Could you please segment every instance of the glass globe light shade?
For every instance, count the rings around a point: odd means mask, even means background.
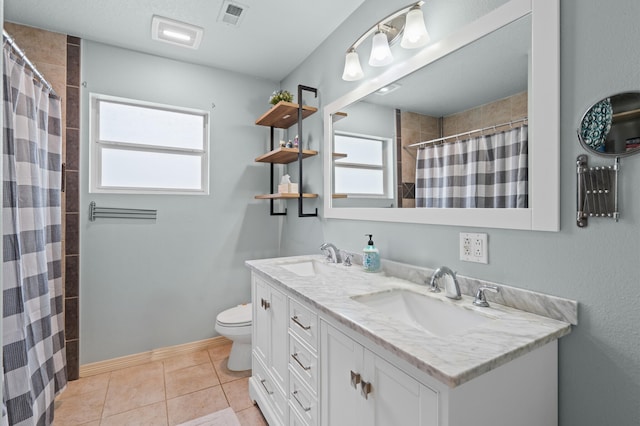
[[[420,6],[415,6],[406,14],[406,22],[401,43],[401,47],[408,49],[412,49],[421,47],[425,45],[429,42],[430,38],[427,32],[422,11]]]
[[[378,30],[375,34],[372,41],[372,47],[371,54],[369,60],[369,65],[377,67],[384,66],[389,64],[393,61],[393,57],[391,52],[386,34],[382,31]]]
[[[347,53],[345,59],[345,65],[342,77],[343,80],[348,81],[355,81],[360,79],[364,76],[363,71],[361,67],[358,54],[354,49],[350,49]]]

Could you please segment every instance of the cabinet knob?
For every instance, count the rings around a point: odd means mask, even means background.
[[[361,387],[361,395],[366,399],[368,399],[368,395],[372,392],[372,387],[371,382],[367,382],[363,381],[360,383]]]
[[[261,304],[262,308],[266,310],[270,308],[270,302],[269,302],[263,298],[261,298]]]
[[[361,378],[360,374],[353,371],[351,371],[351,384],[354,389],[357,389],[357,385],[361,382]]]

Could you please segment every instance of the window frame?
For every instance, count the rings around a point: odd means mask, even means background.
[[[390,173],[389,166],[393,161],[393,157],[392,146],[393,140],[387,137],[363,134],[335,130],[334,135],[334,152],[341,152],[335,150],[335,137],[340,136],[361,139],[365,139],[382,143],[382,166],[372,164],[352,163],[341,161],[334,161],[334,170],[337,168],[373,170],[382,170],[383,178],[382,176],[384,193],[382,194],[358,193],[346,193],[349,198],[364,198],[386,200],[391,200],[395,198],[393,194],[394,176],[392,171]],[[335,186],[336,182],[335,171],[333,179],[334,191],[336,193]]]
[[[210,112],[208,111],[138,100],[94,93],[90,93],[90,151],[89,192],[107,194],[152,194],[175,195],[209,195],[210,157]],[[127,142],[102,140],[99,138],[100,124],[100,102],[106,102],[131,106],[199,116],[203,118],[202,139],[203,149],[193,149],[147,144],[139,144]],[[101,181],[102,173],[102,157],[103,149],[128,150],[138,152],[200,156],[201,180],[199,189],[177,188],[163,188],[108,186],[103,185]]]

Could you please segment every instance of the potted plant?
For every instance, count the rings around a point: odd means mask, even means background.
[[[281,101],[292,102],[293,98],[293,96],[289,91],[285,90],[277,90],[272,93],[272,94],[269,100],[270,104],[275,105],[279,102]]]

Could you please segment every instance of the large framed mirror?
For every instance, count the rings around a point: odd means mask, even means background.
[[[325,138],[324,148],[324,211],[327,218],[366,220],[502,228],[551,231],[559,230],[559,1],[535,2],[528,0],[511,0],[417,53],[324,107]],[[527,177],[524,203],[489,206],[473,204],[462,207],[425,203],[422,195],[416,197],[415,183],[424,171],[424,159],[417,152],[423,147],[479,136],[486,137],[486,133],[505,134],[522,128],[528,136],[528,150],[524,159],[524,173]]]

